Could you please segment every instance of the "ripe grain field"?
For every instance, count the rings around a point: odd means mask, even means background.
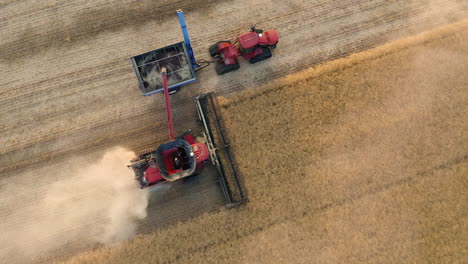
[[[2,78],[0,88],[0,188],[2,198],[0,204],[1,231],[7,234],[0,238],[1,257],[11,262],[30,262],[38,255],[51,253],[45,246],[53,241],[65,241],[71,247],[61,245],[59,255],[72,255],[89,247],[67,238],[72,230],[78,231],[97,224],[98,219],[57,231],[51,237],[33,233],[29,234],[30,242],[11,251],[12,238],[23,229],[26,221],[41,221],[43,215],[35,210],[43,197],[57,181],[67,180],[70,173],[98,160],[106,150],[118,145],[134,150],[155,146],[167,137],[163,104],[161,96],[141,97],[129,60],[130,56],[180,41],[182,37],[174,10],[180,8],[184,9],[197,58],[207,58],[206,47],[220,39],[233,38],[256,22],[260,28],[276,28],[280,35],[280,43],[271,60],[257,65],[242,63],[240,71],[221,77],[216,76],[212,67],[199,74],[200,81],[187,86],[173,98],[176,130],[180,132],[194,125],[195,111],[190,97],[202,92],[214,91],[227,95],[243,90],[248,90],[272,80],[325,61],[341,57],[442,25],[466,18],[468,6],[464,1],[333,1],[216,1],[212,0],[178,1],[75,1],[71,2],[49,1],[5,1],[0,4],[0,71]],[[84,196],[94,197],[99,188],[82,190]],[[146,225],[157,227],[158,223],[149,218]],[[93,203],[92,198],[82,202]]]

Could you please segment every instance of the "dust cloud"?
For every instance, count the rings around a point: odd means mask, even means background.
[[[55,181],[46,187],[43,195],[35,201],[31,201],[28,207],[18,206],[17,210],[11,210],[11,214],[6,216],[2,213],[2,221],[0,225],[2,232],[0,240],[0,257],[4,260],[10,260],[14,262],[28,262],[51,255],[84,249],[91,247],[100,243],[110,244],[131,238],[135,234],[137,226],[136,220],[146,218],[146,209],[148,202],[148,192],[136,188],[132,179],[132,172],[126,166],[129,161],[135,154],[122,148],[116,148],[105,153],[102,159],[75,172],[61,170],[59,175],[36,175],[36,177],[56,177]]]

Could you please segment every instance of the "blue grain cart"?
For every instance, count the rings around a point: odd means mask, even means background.
[[[130,58],[139,83],[139,87],[145,96],[146,96],[164,91],[161,76],[161,70],[164,66],[167,70],[167,76],[169,88],[169,94],[173,94],[177,92],[181,86],[197,80],[195,69],[200,66],[195,59],[182,10],[177,10],[177,13],[184,37],[184,41],[138,55]]]

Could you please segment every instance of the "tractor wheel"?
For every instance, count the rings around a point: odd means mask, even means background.
[[[230,44],[232,43],[229,41],[220,41],[214,44],[209,47],[209,52],[211,57],[214,57],[219,54],[219,51],[218,44],[225,42],[226,42]]]
[[[221,62],[222,63],[218,63],[215,68],[218,75],[220,75],[236,70],[240,68],[240,67],[239,63],[238,63],[227,65]]]
[[[263,53],[258,55],[258,56],[252,58],[248,61],[252,64],[262,61],[271,57],[272,57],[271,49],[267,47],[262,47]]]

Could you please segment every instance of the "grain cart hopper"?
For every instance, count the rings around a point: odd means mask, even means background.
[[[146,96],[156,93],[163,92],[162,81],[160,75],[161,70],[164,66],[167,70],[167,74],[169,93],[172,94],[177,92],[181,86],[197,80],[195,69],[199,68],[200,64],[195,59],[183,13],[182,10],[177,10],[177,13],[184,37],[184,41],[138,55],[130,58],[139,83],[139,86],[144,95]]]

